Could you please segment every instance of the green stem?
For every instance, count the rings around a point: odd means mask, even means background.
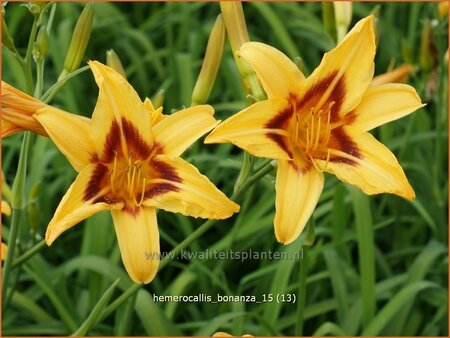
[[[300,260],[299,284],[297,296],[297,303],[298,301],[297,310],[297,321],[295,329],[295,336],[303,336],[304,320],[304,311],[306,303],[306,281],[308,265],[308,259],[307,252],[306,248],[302,247],[303,253],[303,260]]]
[[[89,66],[84,66],[66,75],[59,80],[53,85],[42,95],[41,100],[46,103],[49,103],[53,98],[65,85],[68,80],[73,77],[89,69]]]
[[[19,257],[12,263],[11,270],[15,269],[16,268],[25,262],[32,257],[42,249],[47,246],[46,245],[45,240],[42,240],[39,242]]]
[[[140,290],[143,285],[141,284],[134,284],[130,287],[121,295],[113,302],[106,308],[102,316],[101,317],[100,321],[107,317],[111,314],[124,302],[130,297],[134,295],[138,290]]]
[[[27,48],[26,55],[24,60],[28,66],[29,68],[31,62],[32,52],[36,37],[38,26],[38,20],[39,16],[35,16],[33,22]]]
[[[13,187],[12,216],[10,231],[8,241],[8,245],[7,258],[3,269],[2,284],[2,304],[5,305],[7,285],[10,275],[11,267],[15,249],[17,237],[20,225],[20,219],[23,212],[24,206],[23,200],[28,156],[28,152],[32,139],[30,132],[26,132],[23,139],[16,176],[14,182]],[[4,305],[2,310],[5,310]]]
[[[36,65],[36,86],[34,92],[34,97],[39,98],[42,96],[43,84],[44,67],[44,63],[42,59],[41,61],[37,62]]]

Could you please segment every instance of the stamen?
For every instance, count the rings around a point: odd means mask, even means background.
[[[111,189],[113,193],[116,193],[114,183],[115,181],[115,177],[117,165],[117,156],[115,153],[114,158],[114,160],[113,169],[110,176],[110,181]]]
[[[128,161],[127,174],[127,187],[129,187],[131,182],[131,174],[130,170],[131,164],[131,152],[128,157]]]
[[[133,170],[131,178],[131,181],[128,187],[128,190],[131,195],[134,195],[134,191],[135,189],[134,184],[136,173],[136,167],[137,166],[133,165]]]
[[[320,134],[321,124],[321,116],[319,115],[318,121],[317,125],[318,124],[316,133],[316,137],[314,145],[312,150],[314,150],[318,147]]]
[[[308,158],[313,165],[317,171],[322,172],[321,168],[320,170],[319,168],[315,162],[314,158],[309,154],[308,153]]]
[[[310,135],[309,135],[311,139],[309,141],[310,146],[312,149],[314,142],[314,137],[315,123],[314,125],[315,120],[314,111],[313,114],[311,118],[311,130]]]
[[[330,160],[331,149],[328,149],[327,152],[326,162],[323,168],[320,168],[319,166],[315,161],[314,159],[310,154],[309,157],[308,157],[316,169],[317,170],[320,172],[324,172],[327,168],[328,164]]]
[[[308,152],[309,150],[310,141],[309,130],[309,126],[307,122],[306,125],[306,142],[305,151]]]
[[[145,177],[143,180],[141,196],[139,203],[137,203],[137,205],[139,208],[142,204],[144,200],[145,195],[146,179]]]

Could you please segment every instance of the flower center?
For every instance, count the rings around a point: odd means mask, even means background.
[[[321,171],[325,170],[330,158],[330,150],[328,146],[330,139],[332,128],[331,118],[332,108],[335,103],[334,101],[329,103],[326,109],[317,109],[316,107],[312,107],[308,113],[301,112],[300,114],[296,111],[291,122],[290,131],[290,141],[297,153],[300,153],[304,159],[306,159],[315,166],[317,170]],[[323,168],[319,168],[316,159],[326,160],[326,164]]]
[[[139,159],[134,159],[131,153],[128,158],[120,157],[116,154],[112,163],[109,167],[110,173],[110,187],[112,194],[122,200],[128,205],[141,206],[144,199],[147,184],[151,182],[149,176],[150,172],[149,167],[146,162]]]

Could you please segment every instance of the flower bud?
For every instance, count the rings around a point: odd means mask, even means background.
[[[26,6],[33,15],[39,15],[48,2],[46,1],[30,1]]]
[[[48,37],[47,32],[45,26],[41,26],[38,32],[34,46],[33,51],[33,57],[36,63],[41,62],[44,60],[47,54],[48,50]]]
[[[335,22],[337,35],[337,42],[339,43],[344,38],[348,31],[348,28],[351,22],[352,18],[352,2],[348,1],[342,1],[338,2],[333,2],[335,18]]]
[[[72,72],[77,69],[78,69],[84,56],[87,45],[91,34],[94,15],[94,3],[88,3],[84,8],[77,22],[74,30],[69,48],[65,59],[63,72],[60,76],[60,78],[67,74]]]
[[[336,39],[336,27],[334,9],[333,3],[324,1],[323,3],[322,1],[322,19],[324,26],[325,30],[330,34],[333,39]]]
[[[113,69],[119,73],[126,79],[126,74],[122,64],[118,56],[113,49],[111,49],[107,51],[106,56],[106,64]]]
[[[165,91],[164,89],[160,89],[157,93],[155,93],[151,100],[151,101],[153,104],[154,109],[156,110],[161,107],[163,106],[165,95]]]
[[[221,15],[219,15],[216,20],[212,29],[208,42],[204,59],[192,96],[192,106],[206,103],[214,84],[221,61],[225,40],[225,27]]]
[[[241,1],[225,1],[220,2],[221,10],[234,57],[246,90],[259,100],[265,99],[265,94],[260,83],[250,65],[240,58],[238,57],[237,52],[244,43],[249,41],[249,38],[245,21],[242,5]]]
[[[415,67],[410,64],[405,64],[385,73],[374,77],[372,80],[370,85],[373,86],[390,83],[394,83],[405,82],[408,80],[409,74],[415,71]]]

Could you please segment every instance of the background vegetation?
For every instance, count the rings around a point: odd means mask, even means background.
[[[303,249],[304,260],[247,260],[174,260],[164,267],[153,282],[140,290],[114,311],[105,314],[89,331],[90,335],[209,335],[220,330],[234,334],[273,335],[448,335],[448,301],[447,210],[448,200],[448,70],[444,55],[448,48],[448,16],[438,17],[437,3],[354,3],[354,23],[374,10],[378,12],[379,45],[376,60],[376,74],[383,73],[393,66],[408,62],[418,67],[409,79],[427,105],[408,117],[376,129],[373,133],[396,154],[418,196],[411,202],[389,195],[369,197],[327,175],[325,188],[315,213],[315,239],[311,246],[303,245],[304,235],[290,246],[280,246],[273,235],[274,201],[274,175],[268,175],[250,190],[241,201],[242,211],[232,218],[218,223],[189,247],[190,251],[216,250],[295,251]],[[109,286],[120,276],[119,284],[112,294],[111,302],[117,299],[132,283],[124,271],[109,214],[103,212],[75,227],[13,271],[14,291],[7,308],[2,309],[2,331],[4,335],[68,335],[84,322]],[[164,109],[166,113],[190,104],[191,96],[211,27],[220,10],[218,3],[107,3],[97,3],[93,31],[85,58],[105,61],[106,50],[113,48],[121,58],[130,82],[142,97],[151,97],[160,89],[165,89]],[[308,74],[319,64],[322,54],[335,45],[334,38],[323,28],[321,3],[244,3],[244,9],[251,39],[274,45],[292,58],[300,56]],[[21,224],[19,248],[22,253],[42,239],[48,222],[76,173],[48,138],[37,137],[32,148],[27,184],[27,213]],[[241,164],[243,153],[230,145],[203,145],[199,142],[183,156],[193,163],[230,197]],[[61,70],[74,25],[84,5],[80,3],[58,3],[49,41],[49,53],[45,65],[44,90],[52,86]],[[215,86],[209,101],[215,107],[217,119],[223,119],[248,105],[228,43]],[[86,71],[70,80],[68,84],[51,103],[73,113],[90,116],[99,92],[90,72]],[[152,295],[231,295],[296,294],[296,303],[153,303]],[[162,251],[169,251],[197,228],[203,221],[159,211],[158,215]],[[32,21],[30,12],[19,3],[8,3],[5,17],[9,30],[21,52],[26,48]],[[11,184],[15,175],[22,134],[2,140],[2,166],[6,183]],[[21,69],[4,47],[2,79],[24,90]],[[423,28],[431,24],[431,48],[427,58],[421,45]],[[2,241],[7,242],[10,218],[2,217]]]

